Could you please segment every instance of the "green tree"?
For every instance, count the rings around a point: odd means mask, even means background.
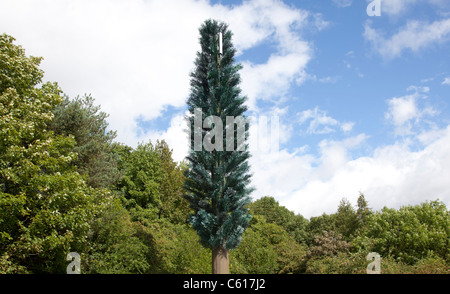
[[[322,215],[314,217],[311,217],[306,231],[308,232],[308,245],[312,245],[314,242],[314,238],[317,236],[321,235],[325,232],[334,231],[336,230],[335,221],[335,214],[331,214],[331,215],[324,213]]]
[[[160,141],[157,141],[155,148],[159,156],[162,171],[162,175],[159,190],[160,196],[159,217],[164,217],[169,219],[173,223],[185,223],[190,211],[188,202],[184,198],[184,186],[185,178],[184,174],[187,168],[186,163],[176,163],[172,157],[172,151],[164,140]]]
[[[296,242],[294,238],[282,227],[276,224],[267,222],[264,216],[254,215],[248,229],[244,232],[241,245],[231,253],[232,272],[244,274],[275,274],[298,273],[302,272],[302,263],[306,253],[306,248]]]
[[[307,273],[315,272],[320,273],[328,273],[330,267],[329,264],[333,259],[337,257],[340,259],[348,254],[351,244],[342,239],[342,235],[333,231],[325,231],[321,234],[315,236],[313,244],[309,248],[305,258],[305,268]]]
[[[276,224],[282,226],[290,222],[293,215],[293,213],[283,206],[280,206],[279,204],[273,197],[265,196],[251,203],[249,207],[252,213],[256,215],[263,215],[267,221],[267,222]]]
[[[195,69],[191,75],[191,92],[187,102],[189,113],[189,127],[191,131],[191,149],[187,158],[189,166],[186,175],[186,196],[194,213],[190,221],[200,237],[201,243],[207,248],[212,249],[212,264],[214,273],[229,272],[228,250],[236,248],[240,242],[242,234],[247,226],[251,217],[246,206],[250,201],[249,195],[251,190],[248,186],[250,182],[249,166],[247,161],[250,156],[247,150],[247,143],[238,141],[238,133],[239,127],[235,129],[233,124],[225,126],[226,132],[220,125],[220,121],[224,126],[227,117],[244,118],[245,107],[244,102],[246,98],[242,96],[239,87],[240,77],[238,73],[242,66],[233,64],[236,51],[231,42],[232,33],[228,29],[226,24],[211,20],[206,20],[199,29],[201,50],[197,55],[195,62]],[[198,146],[197,136],[216,147],[211,149],[204,144]],[[213,116],[219,119],[207,128],[205,118]],[[219,51],[219,39],[220,33],[223,37],[223,55]],[[198,125],[195,116],[201,108],[202,117],[200,126]],[[232,131],[234,139],[227,138],[226,133]],[[245,134],[248,134],[248,123],[244,126]],[[201,151],[196,151],[198,147]]]
[[[134,150],[131,147],[118,145],[114,148],[120,157],[119,162],[119,167],[122,172],[122,176],[116,186],[119,191],[121,191],[126,201],[126,207],[130,209],[138,206],[145,209],[152,209],[157,213],[158,208],[161,204],[160,191],[160,187],[163,173],[159,156],[152,143],[150,142],[144,144],[140,143]]]
[[[232,251],[231,256],[231,273],[242,274],[272,274],[277,272],[278,265],[277,262],[278,254],[271,241],[263,232],[267,224],[263,217],[259,216],[254,216],[252,220],[253,224],[244,232],[241,244],[238,248]]]
[[[341,234],[346,241],[353,239],[355,233],[358,228],[359,223],[357,214],[351,204],[347,199],[342,199],[339,205],[334,219],[335,225],[335,229],[337,233]]]
[[[128,211],[124,208],[119,200],[117,199],[110,202],[103,208],[102,212],[92,223],[87,240],[90,245],[90,249],[86,254],[81,256],[83,273],[94,274],[132,274],[145,273],[149,271],[151,267],[150,261],[155,259],[152,239],[144,237],[142,233],[142,228],[140,224],[132,221]]]
[[[308,220],[301,215],[297,215],[283,206],[280,206],[279,204],[273,197],[265,196],[249,204],[250,213],[253,215],[260,215],[264,216],[267,222],[276,224],[282,227],[299,243],[306,244],[308,238],[308,234],[306,230],[308,225]]]
[[[450,219],[449,212],[441,201],[432,201],[413,206],[405,206],[397,210],[386,208],[369,216],[363,237],[357,239],[355,243],[368,250],[378,252],[381,256],[386,257],[390,256],[396,260],[409,264],[415,264],[421,259],[435,256],[448,260],[450,253],[449,245],[450,229]]]
[[[122,177],[116,183],[115,187],[123,196],[126,207],[132,211],[132,216],[133,220],[138,220],[134,217],[145,218],[167,218],[174,223],[185,223],[189,212],[188,202],[183,198],[186,166],[175,162],[172,157],[172,151],[164,140],[158,141],[155,146],[150,142],[144,144],[140,144],[134,149],[128,146],[117,144],[114,146],[113,151],[119,158],[118,166]]]
[[[344,240],[350,242],[358,233],[363,223],[361,217],[366,218],[369,213],[368,207],[360,208],[365,210],[361,211],[359,206],[357,212],[347,199],[343,198],[340,202],[338,207],[336,213],[330,214],[325,213],[320,216],[315,217],[311,217],[306,230],[309,235],[308,244],[312,244],[314,242],[314,238],[323,234],[323,232],[328,232],[333,231],[342,236]],[[358,204],[363,204],[361,200],[366,201],[360,196]]]
[[[186,224],[174,224],[163,218],[152,221],[145,224],[145,232],[153,239],[154,253],[151,261],[151,269],[149,273],[182,274],[205,274],[210,273],[210,268],[211,252],[203,247],[197,240],[197,235],[194,229]]]
[[[56,84],[45,83],[38,87],[44,74],[39,68],[40,58],[27,57],[23,48],[14,44],[14,38],[3,34],[0,38],[0,254],[1,269],[7,266],[9,272],[64,272],[66,267],[66,255],[69,251],[86,252],[86,240],[90,227],[90,221],[101,208],[103,201],[109,198],[107,190],[89,188],[81,177],[70,163],[78,157],[73,151],[75,143],[73,137],[57,136],[47,128],[53,117],[53,111],[62,100],[61,91]]]
[[[116,136],[116,132],[112,131],[107,131],[108,124],[106,120],[108,115],[100,110],[100,106],[94,106],[94,98],[88,95],[70,100],[67,96],[54,110],[54,118],[49,124],[49,128],[55,132],[55,134],[66,136],[73,135],[76,141],[76,145],[73,151],[78,154],[78,158],[71,163],[78,168],[79,173],[87,176],[87,182],[89,186],[107,188],[116,181],[118,177],[117,168],[117,156],[112,150],[112,145],[113,141]]]
[[[372,214],[372,212],[368,205],[368,202],[367,202],[363,193],[360,193],[360,194],[357,200],[357,209],[356,214],[359,224],[359,228],[363,227],[366,223],[367,218]]]

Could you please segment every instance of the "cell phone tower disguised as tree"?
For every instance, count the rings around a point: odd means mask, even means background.
[[[249,124],[244,118],[246,96],[242,95],[239,87],[240,77],[238,71],[243,67],[239,64],[235,64],[234,58],[236,51],[231,41],[232,33],[228,28],[227,24],[213,20],[206,20],[199,29],[201,50],[197,54],[194,70],[191,74],[191,90],[187,102],[189,114],[187,118],[190,132],[190,150],[187,159],[189,166],[186,172],[186,198],[194,212],[188,219],[199,235],[202,245],[212,250],[212,272],[218,274],[229,273],[229,251],[237,247],[240,243],[243,232],[248,227],[251,217],[246,206],[251,200],[250,176],[248,160],[250,156],[247,143]]]

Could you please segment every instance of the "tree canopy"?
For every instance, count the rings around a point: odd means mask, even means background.
[[[45,83],[40,86],[43,73],[39,68],[40,58],[27,57],[21,47],[13,44],[14,38],[1,34],[0,39],[0,172],[1,177],[0,182],[0,241],[1,263],[8,264],[8,271],[31,272],[64,271],[65,267],[65,256],[69,250],[84,252],[86,245],[85,241],[89,230],[89,222],[100,209],[103,199],[107,198],[109,193],[103,190],[96,190],[87,186],[83,178],[71,164],[78,156],[73,151],[75,144],[73,136],[56,135],[47,128],[54,116],[52,111],[62,102],[61,91],[55,83]]]

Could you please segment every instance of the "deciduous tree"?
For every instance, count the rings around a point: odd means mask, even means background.
[[[103,200],[108,197],[107,191],[88,187],[82,178],[71,164],[78,156],[73,151],[75,140],[70,136],[56,136],[53,132],[48,130],[48,125],[53,118],[53,111],[62,101],[60,88],[55,84],[47,83],[40,85],[44,73],[39,68],[40,58],[28,57],[20,46],[14,44],[14,38],[3,34],[0,38],[0,257],[0,261],[3,265],[8,264],[8,272],[64,272],[66,267],[65,257],[69,251],[85,252],[87,235],[90,228],[90,221],[101,208]]]

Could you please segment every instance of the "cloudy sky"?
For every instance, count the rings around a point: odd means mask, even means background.
[[[28,55],[45,57],[42,63],[46,81],[56,81],[69,97],[90,93],[109,115],[110,128],[118,131],[118,141],[134,146],[147,140],[165,139],[173,149],[175,160],[182,160],[187,152],[183,118],[189,87],[189,77],[198,46],[198,28],[205,19],[212,18],[227,22],[234,35],[233,42],[238,51],[237,61],[243,65],[241,87],[248,98],[249,115],[260,122],[267,117],[269,126],[278,117],[278,148],[253,148],[251,161],[255,199],[267,195],[273,196],[284,206],[306,217],[335,212],[340,200],[345,197],[355,205],[360,192],[364,193],[371,207],[376,210],[386,206],[394,208],[440,198],[450,208],[450,2],[446,0],[381,0],[381,16],[369,16],[366,10],[369,0],[300,0],[294,1],[258,0],[252,1],[162,0],[0,0],[0,32],[14,36]],[[262,139],[256,135],[262,128],[252,128],[251,136]]]

